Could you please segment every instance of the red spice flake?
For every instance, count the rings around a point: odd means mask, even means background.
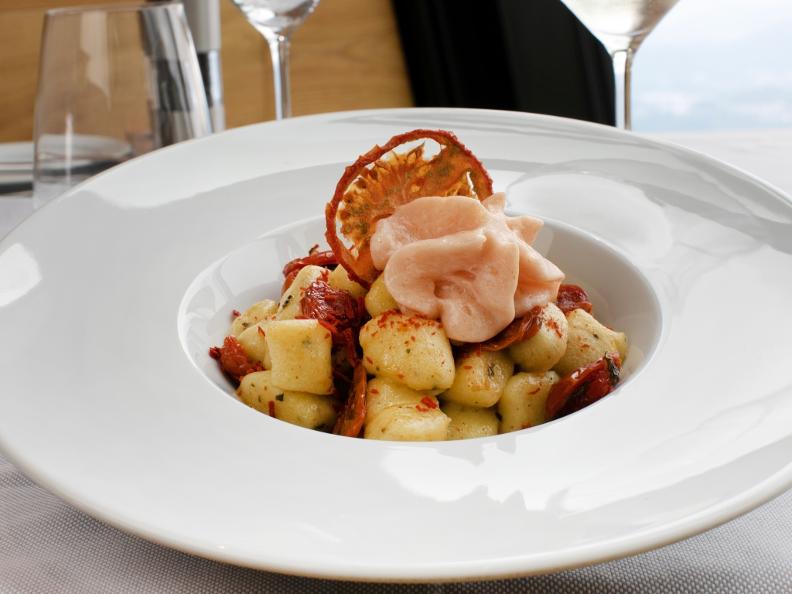
[[[560,327],[555,319],[549,317],[543,321],[550,328],[552,329],[559,338],[563,338],[563,334]]]
[[[376,388],[372,388],[368,391],[372,394],[378,395],[380,393]]]
[[[268,404],[268,410],[269,416],[274,417],[272,418],[277,418],[275,412],[275,405],[274,401],[269,401]]]
[[[552,387],[546,403],[546,412],[549,419],[562,417],[577,411],[604,397],[614,389],[619,380],[621,361],[619,353],[609,353],[594,362],[578,369],[563,378]]]
[[[434,399],[429,396],[425,396],[421,398],[420,402],[429,409],[434,409],[438,408],[438,405]]]
[[[352,385],[344,406],[339,416],[336,421],[333,431],[335,434],[353,437],[358,437],[363,428],[367,408],[366,397],[367,377],[365,369],[362,364],[357,364],[354,370]]]
[[[411,340],[414,342],[416,342],[416,338],[414,335],[410,337],[410,341]]]
[[[471,365],[467,365],[467,364],[462,366],[463,368],[464,369],[469,370],[473,369],[473,366]]]
[[[372,365],[374,364],[373,360],[370,356],[366,356],[365,358],[366,362],[367,362]]]
[[[396,310],[392,309],[386,311],[381,314],[378,320],[378,324],[380,327],[384,327],[391,317],[400,313]]]
[[[532,423],[528,422],[521,424],[521,429],[526,429],[530,428],[534,426]]]
[[[257,332],[262,338],[266,337],[266,335],[265,331],[261,326],[257,326]]]
[[[223,372],[237,382],[246,375],[253,372],[264,370],[260,363],[250,361],[244,351],[241,345],[235,337],[230,336],[225,338],[222,347],[213,347],[209,349],[210,356],[218,361]]]
[[[424,413],[429,411],[430,409],[426,407],[421,404],[416,404],[415,407],[418,411]]]
[[[559,289],[556,301],[557,306],[561,309],[564,314],[567,314],[575,309],[583,309],[589,313],[592,311],[592,305],[585,290],[579,286],[570,284],[562,284]]]
[[[436,335],[436,332],[430,332],[432,333],[429,335],[434,336]]]
[[[502,350],[510,346],[515,343],[529,339],[537,333],[542,323],[541,306],[536,306],[523,316],[516,319],[497,335],[491,339],[480,344],[480,349],[489,352]]]
[[[397,373],[397,377],[400,379],[403,379],[405,377],[403,373]]]
[[[234,309],[232,311],[232,316],[234,319],[239,317],[241,314],[238,310]]]

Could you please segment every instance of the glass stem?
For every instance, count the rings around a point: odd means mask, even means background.
[[[274,81],[275,103],[275,118],[278,120],[291,117],[291,105],[289,71],[289,53],[290,41],[287,35],[277,33],[267,37],[272,63]]]
[[[634,50],[630,48],[622,50],[617,50],[611,53],[614,68],[615,90],[616,116],[616,126],[621,129],[632,130],[631,115],[631,72],[634,55]]]

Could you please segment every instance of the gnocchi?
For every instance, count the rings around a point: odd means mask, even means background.
[[[373,318],[361,328],[359,337],[365,367],[369,374],[389,378],[404,384],[415,390],[437,393],[450,388],[454,380],[454,361],[450,343],[441,325],[436,321],[395,312],[387,312]]]
[[[473,438],[490,436],[498,434],[499,424],[498,416],[494,408],[486,408],[467,406],[452,402],[444,402],[441,409],[450,418],[447,439],[452,440]]]
[[[281,320],[287,320],[294,319],[302,314],[301,303],[301,293],[310,285],[315,281],[327,274],[327,270],[319,266],[309,265],[301,269],[281,297],[277,307],[277,312],[274,319]]]
[[[444,400],[473,407],[480,407],[487,408],[493,406],[500,399],[508,379],[513,373],[514,364],[512,360],[504,351],[490,352],[467,352],[459,356],[456,364],[453,383],[443,395]]]
[[[615,387],[628,352],[627,335],[607,327],[592,314],[593,305],[582,287],[562,284],[565,274],[533,247],[543,222],[531,216],[509,216],[504,193],[493,193],[492,181],[480,161],[452,134],[439,130],[417,130],[397,136],[360,156],[344,173],[325,209],[325,238],[331,249],[322,251],[315,244],[306,256],[289,261],[283,269],[284,283],[279,300],[262,299],[234,318],[222,345],[208,349],[243,403],[267,415],[303,427],[377,440],[426,441],[483,438],[532,427],[575,411],[608,394]],[[423,151],[426,140],[439,146],[438,150]]]
[[[581,309],[576,309],[567,316],[568,326],[568,342],[567,347],[562,356],[553,368],[561,375],[571,374],[575,370],[595,362],[609,352],[618,352],[622,360],[626,359],[627,351],[627,339],[624,333],[614,331],[608,328],[595,319],[591,314]]]
[[[303,427],[320,430],[326,430],[332,427],[336,417],[336,402],[328,397],[302,392],[283,390],[275,386],[272,382],[272,373],[268,371],[261,371],[248,374],[242,380],[236,392],[242,402],[255,409],[275,418]]]
[[[246,329],[238,336],[238,340],[248,358],[253,361],[261,363],[264,369],[271,369],[271,362],[269,352],[266,341],[266,330],[274,318],[274,315],[270,315],[265,319]]]
[[[454,440],[490,436],[524,429],[548,422],[547,400],[556,385],[574,371],[598,361],[607,353],[618,353],[622,361],[627,355],[627,339],[623,333],[609,329],[583,308],[572,308],[566,315],[555,303],[546,304],[538,315],[538,329],[526,338],[519,338],[497,351],[452,344],[439,322],[396,310],[380,276],[367,292],[340,266],[332,270],[308,265],[297,274],[279,302],[266,300],[256,303],[233,321],[231,335],[240,329],[240,318],[246,327],[236,336],[239,346],[255,370],[240,377],[237,395],[244,403],[261,412],[299,426],[328,431],[334,427],[340,407],[335,373],[342,373],[356,357],[349,350],[335,345],[332,324],[303,318],[302,296],[312,283],[321,282],[348,296],[348,303],[366,303],[359,326],[360,360],[368,376],[360,435],[366,439],[419,441]]]
[[[368,439],[403,441],[438,441],[446,439],[450,420],[439,408],[425,409],[418,409],[419,405],[407,404],[398,404],[384,409],[369,422],[365,427],[364,437]]]
[[[331,333],[316,320],[308,319],[293,320],[276,320],[269,324],[266,331],[266,342],[270,357],[273,383],[283,389],[320,394],[329,394],[333,392],[331,357],[332,340]]]
[[[398,310],[398,304],[389,293],[384,281],[384,275],[380,275],[374,282],[365,296],[365,307],[370,316],[375,317],[391,310]]]
[[[532,427],[547,422],[546,407],[546,402],[551,389],[559,380],[558,374],[552,371],[518,373],[511,377],[497,406],[500,417],[499,432],[504,433]]]
[[[545,371],[553,368],[563,356],[567,348],[568,332],[568,322],[562,311],[554,303],[549,303],[542,308],[540,316],[540,325],[537,331],[532,337],[514,344],[508,348],[508,353],[523,371]]]
[[[240,315],[236,316],[232,323],[230,334],[238,338],[245,330],[259,322],[268,318],[278,310],[278,302],[269,299],[265,299],[252,305],[244,312]]]

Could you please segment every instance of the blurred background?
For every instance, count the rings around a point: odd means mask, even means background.
[[[474,2],[463,0],[322,0],[314,13],[292,36],[291,71],[294,115],[353,109],[410,106],[463,106],[521,110],[567,116],[606,123],[613,122],[613,77],[605,50],[558,0],[495,0]],[[792,125],[792,38],[792,6],[788,0],[681,0],[643,44],[636,58],[634,74],[634,130],[641,132],[783,127]],[[31,140],[41,25],[45,9],[78,4],[109,4],[114,0],[1,0],[0,11],[0,142]],[[229,0],[221,0],[222,44],[221,50],[227,128],[274,118],[271,64],[266,44]]]

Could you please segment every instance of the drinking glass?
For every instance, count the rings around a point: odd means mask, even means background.
[[[34,123],[34,206],[38,207],[91,175],[133,157],[176,142],[205,135],[211,132],[211,121],[196,55],[181,3],[168,3],[56,9],[46,13],[42,43]]]
[[[258,32],[265,38],[269,47],[273,71],[275,99],[275,118],[282,119],[291,116],[291,103],[289,73],[289,59],[290,35],[313,11],[320,0],[232,0]]]
[[[616,85],[616,122],[618,127],[631,130],[631,72],[633,59],[640,45],[678,0],[562,0],[569,9],[599,40],[605,47],[612,58]]]

